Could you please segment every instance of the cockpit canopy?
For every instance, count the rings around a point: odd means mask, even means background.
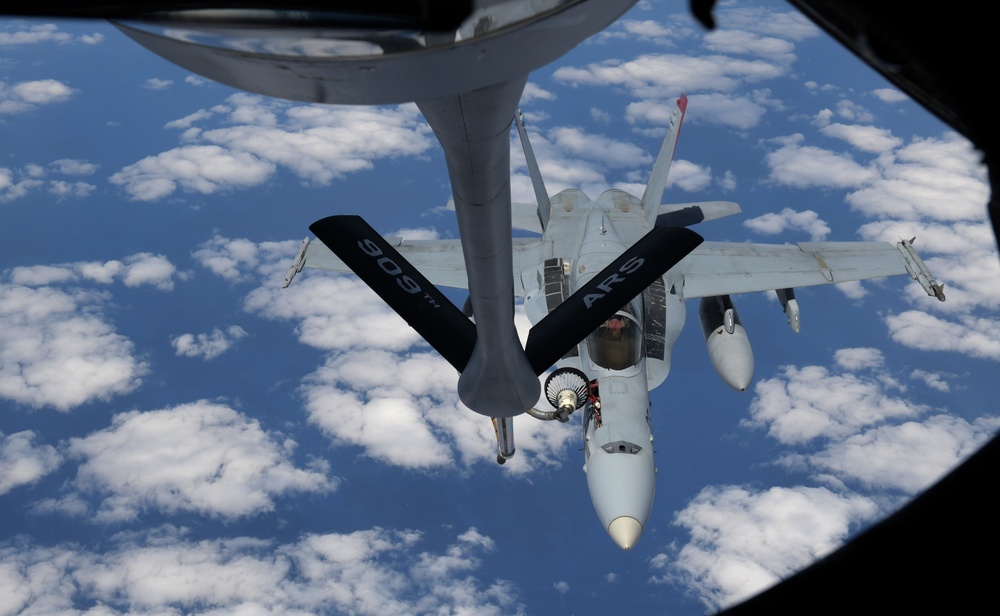
[[[598,366],[612,370],[623,370],[638,364],[641,358],[643,338],[642,328],[636,314],[636,307],[628,303],[587,337],[587,350],[592,361]]]

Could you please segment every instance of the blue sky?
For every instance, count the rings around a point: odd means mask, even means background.
[[[672,374],[652,395],[658,474],[653,514],[638,547],[623,554],[601,528],[586,490],[579,426],[517,420],[517,458],[498,468],[491,426],[457,401],[455,372],[353,277],[306,271],[285,291],[280,283],[310,222],[332,213],[360,213],[381,232],[428,238],[457,237],[443,156],[416,107],[319,107],[260,98],[206,81],[157,58],[101,22],[0,21],[0,516],[0,613],[371,613],[580,614],[602,612],[701,614],[744,598],[797,570],[896,508],[971,452],[1000,426],[987,388],[1000,356],[998,258],[985,215],[985,169],[970,145],[780,2],[719,3],[717,32],[705,33],[678,3],[646,2],[557,62],[533,73],[521,104],[549,192],[577,186],[594,198],[609,186],[641,194],[674,99],[684,90],[690,98],[666,201],[734,200],[745,213],[697,227],[708,240],[768,242],[887,240],[910,236],[949,296],[943,305],[903,278],[798,291],[803,333],[792,333],[772,293],[734,297],[755,352],[756,384],[743,394],[728,389],[711,369],[693,306],[675,351]],[[514,200],[534,200],[516,136],[511,134]]]

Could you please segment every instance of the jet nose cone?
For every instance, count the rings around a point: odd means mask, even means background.
[[[643,528],[639,521],[629,516],[620,516],[612,521],[608,528],[608,532],[613,541],[622,549],[628,551],[635,545],[643,532]]]
[[[641,449],[636,453],[618,453],[618,447],[611,447],[616,453],[608,453],[602,448],[596,449],[587,462],[587,479],[591,497],[601,523],[618,546],[626,550],[632,549],[640,537],[650,513],[655,491],[655,470],[650,450]]]

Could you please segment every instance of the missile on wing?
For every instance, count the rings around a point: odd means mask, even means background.
[[[739,391],[745,391],[753,380],[754,361],[752,352],[746,332],[741,322],[737,311],[728,295],[702,298],[699,307],[699,315],[711,363],[724,382],[731,387]]]

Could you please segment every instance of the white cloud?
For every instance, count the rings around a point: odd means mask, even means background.
[[[909,378],[921,381],[929,387],[938,391],[946,393],[952,389],[949,384],[945,379],[945,375],[930,372],[920,369],[914,369]]]
[[[785,365],[775,378],[759,380],[755,387],[755,396],[750,406],[750,418],[742,421],[740,425],[767,428],[768,434],[783,444],[801,445],[819,437],[840,438],[856,433],[861,428],[893,419],[908,419],[922,414],[926,407],[886,393],[886,382],[875,377],[864,377],[852,373],[834,374],[822,366],[808,366],[801,368]],[[872,363],[875,359],[869,356],[864,362],[857,355],[871,355],[866,350],[861,353],[851,351],[841,355],[837,360],[852,366],[864,366]]]
[[[68,175],[90,175],[96,172],[99,167],[99,165],[80,159],[61,159],[51,162],[49,167],[53,167],[60,173]]]
[[[69,182],[58,180],[50,182],[48,190],[60,200],[70,197],[81,198],[89,196],[97,187],[94,185],[83,182]]]
[[[744,130],[752,128],[758,124],[766,111],[765,107],[754,101],[752,97],[719,93],[689,95],[689,104],[685,120],[691,122],[702,122]],[[630,103],[626,108],[626,120],[633,124],[645,123],[655,127],[660,134],[664,134],[671,114],[677,108],[674,99],[668,100],[643,100]]]
[[[830,234],[830,227],[822,220],[816,212],[809,210],[798,212],[789,208],[785,208],[779,213],[768,213],[761,216],[745,220],[743,225],[755,232],[766,235],[774,235],[782,233],[787,230],[802,231],[809,233],[812,241],[822,241]]]
[[[761,36],[744,30],[719,28],[707,33],[704,37],[705,47],[711,51],[720,53],[756,55],[786,64],[791,64],[795,59],[794,51],[795,47],[791,41],[785,39],[768,36]]]
[[[707,487],[676,515],[674,523],[687,529],[692,538],[675,555],[660,553],[650,561],[652,568],[665,574],[651,577],[653,582],[680,581],[713,611],[754,595],[835,549],[859,523],[872,518],[878,510],[874,502],[861,496],[837,494],[825,488],[794,487],[790,488],[775,487],[758,493],[741,487],[727,486],[721,488]]]
[[[212,359],[227,351],[238,341],[248,335],[244,328],[234,325],[227,328],[225,332],[215,327],[210,334],[183,334],[172,339],[170,344],[175,348],[177,356],[202,357],[206,360]]]
[[[61,44],[70,43],[75,41],[87,44],[95,44],[103,40],[103,34],[97,33],[89,35],[81,35],[76,37],[66,32],[60,31],[57,25],[53,23],[29,25],[25,22],[13,22],[0,27],[0,47],[5,46],[36,44],[50,42]]]
[[[570,590],[570,584],[565,581],[556,581],[553,585],[556,591],[562,594],[564,594]]]
[[[863,281],[849,281],[847,282],[835,283],[833,286],[840,292],[850,299],[855,300],[861,299],[867,296],[868,292],[861,282]]]
[[[840,99],[835,106],[837,115],[847,120],[854,122],[861,122],[870,123],[875,120],[874,115],[862,106],[847,99]]]
[[[908,347],[928,351],[952,351],[978,358],[1000,361],[1000,335],[994,318],[981,318],[968,315],[960,316],[957,321],[951,321],[937,317],[921,311],[912,310],[885,317],[891,338],[896,342]]]
[[[168,80],[157,78],[150,78],[144,83],[144,87],[148,89],[155,90],[162,90],[167,88],[174,83],[172,80]]]
[[[9,169],[0,167],[0,202],[9,202],[23,197],[33,190],[42,187],[44,182],[25,175],[29,175],[22,169],[20,173],[21,177],[15,180],[14,172]],[[0,99],[0,114],[2,114],[2,109],[3,103]]]
[[[557,127],[547,131],[547,136],[558,150],[580,158],[596,161],[609,168],[628,168],[652,163],[653,158],[641,148],[633,144],[612,139],[601,135],[589,134],[579,128],[569,127]]]
[[[660,43],[665,43],[666,39],[676,34],[674,29],[652,20],[622,20],[616,23],[621,28],[634,39],[645,40],[649,40]]]
[[[694,57],[674,54],[644,55],[628,61],[612,60],[590,64],[583,68],[564,66],[557,69],[553,74],[556,80],[570,85],[623,86],[640,98],[666,98],[679,95],[684,90],[693,92],[703,90],[726,92],[732,91],[742,84],[777,78],[787,73],[788,67],[777,63],[761,60],[746,60],[719,55]]]
[[[47,183],[41,179],[46,176],[46,169],[39,165],[29,163],[19,169],[15,170],[0,167],[0,202],[9,202],[27,196],[30,192],[44,188]],[[70,182],[63,180],[49,180],[47,190],[61,200],[68,197],[82,198],[90,195],[97,187],[82,181]],[[81,175],[93,173],[98,166],[90,164],[85,161],[63,159],[50,163],[49,167],[55,167],[55,172],[70,175]]]
[[[50,79],[20,82],[13,85],[0,82],[0,115],[25,112],[29,111],[40,105],[53,104],[67,102],[77,91],[59,81]]]
[[[124,268],[123,283],[130,288],[145,285],[152,285],[162,290],[171,290],[173,286],[173,276],[176,272],[175,266],[162,255],[155,255],[151,253],[136,253],[124,259]]]
[[[171,290],[174,285],[173,277],[176,273],[176,268],[165,256],[148,253],[136,253],[125,257],[123,261],[115,260],[104,262],[79,262],[55,265],[22,266],[10,270],[11,280],[16,284],[28,286],[43,286],[77,281],[83,279],[104,284],[110,284],[119,277],[126,286],[131,287],[150,285],[165,291]]]
[[[856,188],[874,181],[878,176],[878,172],[873,168],[860,165],[849,156],[813,146],[803,146],[804,136],[799,133],[776,141],[782,146],[766,155],[766,163],[770,169],[769,178],[776,183],[801,188],[817,187],[840,188]]]
[[[50,406],[64,412],[93,400],[103,400],[132,391],[139,385],[148,367],[133,356],[133,344],[100,317],[99,309],[106,299],[103,295],[76,290],[63,291],[48,287],[33,288],[15,284],[2,284],[0,288],[0,396],[33,407]]]
[[[846,141],[854,147],[866,152],[881,153],[890,151],[900,146],[903,142],[888,130],[873,126],[849,125],[838,123],[834,123],[822,127],[821,131],[824,135]]]
[[[835,352],[834,357],[835,362],[842,368],[849,371],[856,371],[864,369],[871,369],[883,367],[884,361],[884,356],[880,350],[873,348],[868,347],[864,348],[849,348],[839,349]]]
[[[798,42],[807,39],[819,36],[822,32],[812,22],[799,11],[782,11],[764,7],[734,7],[720,11],[719,16],[720,27],[730,28],[743,30],[766,36],[771,36]]]
[[[35,445],[37,434],[29,430],[7,435],[0,434],[0,496],[19,486],[32,483],[56,469],[62,463],[62,456],[51,445]]]
[[[868,488],[895,489],[911,495],[929,486],[979,448],[1000,426],[1000,417],[982,417],[970,423],[959,417],[941,414],[932,416],[921,422],[912,421],[896,425],[879,426],[831,443],[822,451],[809,457],[809,465],[822,472],[832,472],[842,479],[859,482]]]
[[[909,99],[908,95],[894,88],[881,88],[870,91],[874,96],[883,102],[890,103],[898,103]]]
[[[112,184],[122,186],[131,199],[143,201],[156,201],[173,193],[179,188],[192,192],[212,194],[221,190],[236,188],[245,188],[261,184],[273,174],[276,166],[245,152],[234,152],[215,145],[182,146],[142,160],[126,167],[108,178]]]
[[[295,446],[294,442],[263,430],[258,422],[220,404],[200,401],[161,410],[143,412],[135,411],[115,415],[109,428],[95,432],[84,438],[71,438],[67,451],[69,456],[81,459],[74,485],[79,490],[105,495],[95,517],[100,522],[117,522],[129,520],[152,508],[168,514],[189,511],[225,518],[240,517],[273,510],[275,498],[288,493],[326,491],[334,488],[337,484],[320,472],[295,468],[289,458]]]
[[[735,176],[732,171],[726,170],[722,176],[716,179],[720,187],[723,191],[730,192],[737,188],[737,181]]]
[[[228,238],[217,235],[199,246],[193,253],[194,258],[203,266],[215,274],[231,281],[240,281],[253,279],[254,275],[262,273],[261,267],[274,267],[283,259],[291,259],[298,248],[298,243],[293,241],[256,243],[243,238]]]
[[[948,133],[940,138],[915,138],[908,144],[891,154],[886,154],[878,159],[877,174],[866,186],[848,195],[846,200],[853,208],[873,217],[912,220],[923,218],[946,221],[981,220],[985,217],[985,207],[989,194],[985,167],[980,163],[979,156],[968,141],[954,133]]]
[[[257,186],[273,176],[277,169],[284,168],[311,183],[325,185],[343,175],[372,167],[372,161],[379,158],[421,155],[432,146],[430,130],[413,104],[389,108],[292,105],[288,103],[245,94],[234,94],[221,106],[195,112],[166,125],[172,128],[187,128],[183,136],[191,143],[144,159],[124,168],[110,177],[111,182],[121,186],[133,200],[157,201],[179,190],[207,194],[219,191]],[[215,128],[194,127],[196,123],[219,116],[223,126]]]
[[[37,265],[39,266],[26,266],[16,267],[10,270],[10,274],[11,280],[14,284],[28,286],[44,286],[71,281],[75,279],[75,274],[71,268],[62,266]]]
[[[88,551],[73,543],[44,548],[29,542],[0,546],[0,613],[73,613],[86,610],[88,614],[148,613],[263,614],[288,613],[349,613],[361,616],[391,614],[480,614],[484,616],[523,616],[525,608],[516,601],[517,591],[508,581],[478,575],[485,556],[493,551],[493,541],[472,529],[458,535],[439,550],[422,549],[422,537],[417,531],[373,529],[347,533],[309,534],[285,544],[243,536],[199,541],[186,537],[188,531],[168,526],[146,533],[120,533],[108,551]]]
[[[689,192],[699,192],[705,190],[711,183],[712,178],[710,167],[704,167],[683,159],[672,160],[668,180],[667,187],[676,187]]]
[[[520,104],[523,105],[534,100],[554,100],[557,98],[555,94],[541,87],[533,82],[528,82],[525,87],[521,97]]]
[[[496,441],[490,419],[476,414],[460,403],[456,391],[458,375],[450,365],[434,352],[413,352],[401,354],[377,350],[358,350],[335,355],[304,381],[303,390],[310,419],[337,443],[351,444],[362,447],[367,455],[393,465],[422,469],[456,466],[455,453],[459,456],[458,468],[467,468],[475,462],[495,464]],[[561,465],[566,447],[576,433],[566,425],[539,421],[525,417],[517,420],[517,455],[504,466],[505,471],[520,474],[546,466],[553,467]]]

